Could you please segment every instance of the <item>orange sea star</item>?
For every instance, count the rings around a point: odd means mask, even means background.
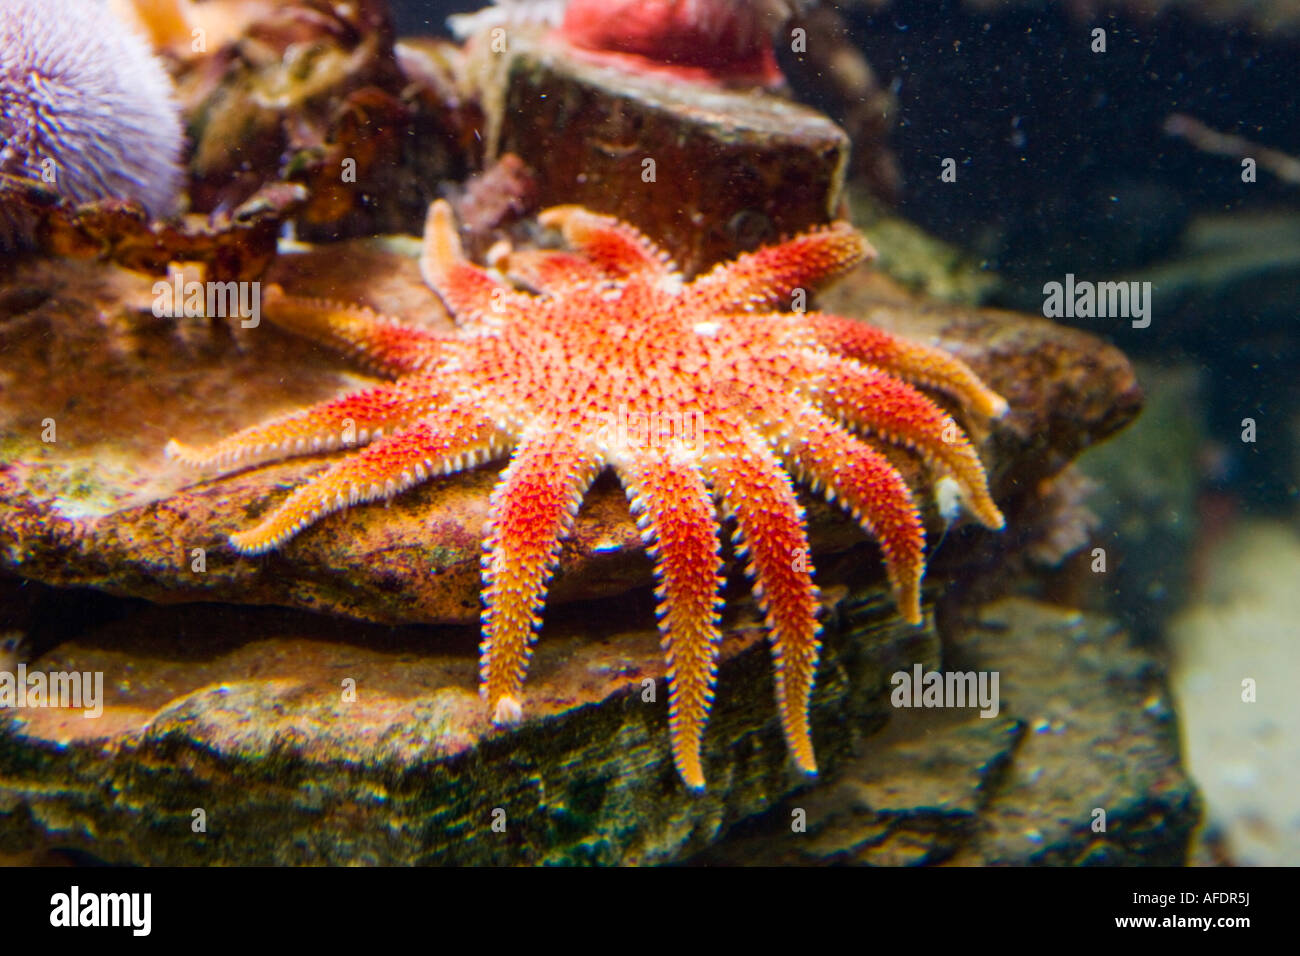
[[[257,526],[230,539],[246,555],[268,551],[332,511],[397,494],[419,482],[513,452],[492,496],[483,560],[484,599],[481,688],[498,725],[520,719],[522,687],[550,575],[589,484],[606,465],[616,469],[656,568],[661,632],[668,665],[670,731],[675,765],[689,788],[704,787],[701,745],[715,686],[722,566],[714,496],[736,523],[736,538],[771,634],[778,707],[786,740],[799,769],[816,772],[807,716],[819,649],[816,599],[804,522],[788,472],[842,503],[878,541],[905,620],[919,623],[925,535],[909,488],[888,460],[855,432],[909,448],[954,489],[983,525],[1001,528],[1003,517],[988,494],[983,466],[965,435],[941,408],[902,379],[948,393],[981,416],[999,416],[1007,406],[955,358],[844,317],[777,311],[800,291],[839,274],[873,252],[863,237],[842,222],[739,257],[687,282],[662,251],[628,225],[571,205],[549,209],[540,222],[561,230],[570,251],[509,252],[500,263],[515,285],[465,260],[449,206],[440,200],[429,209],[421,272],[459,321],[459,333],[445,336],[360,309],[302,300],[268,288],[263,311],[277,325],[352,352],[393,380],[245,430],[202,450],[170,444],[168,452],[192,464],[228,470],[359,443],[367,445],[297,489]]]

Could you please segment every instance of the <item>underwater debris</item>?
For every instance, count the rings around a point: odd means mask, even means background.
[[[176,262],[203,263],[207,277],[215,281],[257,279],[275,256],[282,223],[306,203],[307,191],[303,186],[291,183],[273,183],[260,190],[238,207],[209,216],[185,216],[171,221],[150,221],[136,203],[109,199],[74,206],[37,184],[12,181],[0,184],[6,214],[23,225],[24,244],[47,255],[107,259],[133,269],[162,275]]]
[[[1292,185],[1300,185],[1300,160],[1281,151],[1264,146],[1237,135],[1223,133],[1215,130],[1191,116],[1180,113],[1173,113],[1168,116],[1164,124],[1164,133],[1184,139],[1200,151],[1237,158],[1254,157],[1260,166],[1270,172],[1283,182]]]

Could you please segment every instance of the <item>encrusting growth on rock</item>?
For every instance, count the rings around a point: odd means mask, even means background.
[[[231,536],[234,546],[248,555],[268,551],[336,509],[391,497],[422,481],[512,453],[493,492],[483,558],[482,691],[496,723],[510,724],[521,717],[524,680],[549,581],[587,488],[606,466],[617,472],[656,568],[659,627],[668,665],[671,743],[675,766],[690,789],[704,787],[702,745],[715,685],[723,563],[715,498],[735,524],[734,536],[770,631],[779,715],[794,762],[805,773],[817,771],[807,717],[819,652],[817,606],[805,525],[791,475],[842,504],[879,543],[902,616],[919,623],[925,532],[912,493],[892,463],[860,435],[911,449],[988,528],[1004,524],[973,445],[949,415],[907,381],[944,392],[981,417],[999,417],[1007,405],[956,358],[849,319],[780,309],[873,253],[864,238],[843,221],[741,256],[687,282],[663,251],[626,223],[573,206],[551,208],[540,222],[561,232],[569,249],[502,253],[493,272],[466,260],[449,205],[440,200],[430,207],[421,262],[423,276],[458,320],[456,334],[440,334],[359,308],[298,299],[272,287],[264,297],[264,314],[277,325],[352,354],[392,380],[244,430],[203,450],[169,444],[170,453],[195,466],[232,470],[294,455],[358,449],[291,494],[255,527]]]

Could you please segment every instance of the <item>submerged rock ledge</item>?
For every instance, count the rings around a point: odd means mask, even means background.
[[[706,740],[707,793],[695,797],[682,787],[671,762],[662,657],[648,599],[623,610],[606,607],[553,619],[533,661],[527,694],[528,722],[514,733],[491,729],[475,690],[477,633],[471,629],[400,631],[269,609],[160,608],[61,645],[39,661],[45,671],[102,671],[109,703],[100,719],[85,719],[79,711],[29,709],[0,716],[0,853],[35,845],[84,850],[111,862],[162,864],[427,864],[651,863],[675,860],[706,847],[734,822],[764,809],[802,783],[788,762],[775,711],[768,651],[753,611],[742,607],[727,626],[718,698]],[[814,706],[814,740],[826,768],[884,718],[888,674],[919,660],[936,667],[939,647],[933,629],[904,626],[886,603],[876,601],[845,609],[842,625],[830,629]],[[202,810],[206,831],[194,833],[195,810]],[[347,678],[355,682],[355,700],[344,699]],[[619,620],[640,621],[641,629],[625,630]],[[646,681],[655,682],[655,700],[646,700]]]
[[[27,710],[0,717],[0,853],[78,850],[115,863],[204,865],[295,864],[639,864],[684,861],[718,863],[1183,863],[1201,804],[1180,763],[1177,729],[1162,669],[1109,619],[1017,598],[972,609],[942,647],[932,622],[909,629],[884,602],[844,600],[830,617],[812,723],[824,782],[810,787],[790,768],[774,711],[768,655],[751,607],[741,603],[726,629],[718,702],[706,740],[707,793],[692,796],[679,784],[670,759],[658,635],[619,624],[649,612],[649,598],[623,608],[587,606],[551,620],[533,665],[528,723],[513,734],[489,729],[473,689],[476,636],[472,629],[394,630],[269,609],[154,608],[61,645],[39,663],[45,670],[100,670],[106,674],[109,703],[98,721],[64,710]],[[973,710],[894,711],[890,702],[892,672],[945,665],[1001,672],[1000,713],[984,720]],[[657,701],[643,699],[646,679],[658,681]],[[342,696],[343,679],[355,680],[355,701]],[[1097,807],[1106,811],[1106,830],[1095,830]],[[800,810],[807,828],[790,826]]]

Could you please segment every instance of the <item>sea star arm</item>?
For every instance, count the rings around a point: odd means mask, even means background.
[[[716,512],[699,467],[677,455],[652,453],[639,456],[633,464],[618,470],[648,551],[656,563],[659,626],[668,665],[669,695],[669,723],[674,763],[687,786],[698,791],[705,786],[700,750],[713,698],[719,643],[719,594],[722,581]]]
[[[825,313],[809,313],[805,318],[819,342],[831,351],[894,374],[920,385],[948,393],[985,418],[999,418],[1008,408],[1005,399],[985,386],[964,362],[943,351],[906,340],[867,323]]]
[[[879,544],[902,617],[911,624],[920,624],[920,584],[924,568],[925,548],[924,529],[910,489],[887,458],[812,407],[791,407],[785,410],[785,419],[796,424],[792,431],[799,439],[790,441],[788,455],[797,473],[818,491],[824,490],[829,500],[838,500]]]
[[[526,437],[519,445],[492,494],[483,566],[483,637],[480,662],[481,691],[497,724],[515,723],[522,717],[521,692],[548,584],[558,558],[561,538],[571,530],[581,501],[601,462],[562,429],[550,433]]]
[[[444,199],[431,203],[427,216],[420,262],[421,273],[426,283],[438,293],[447,307],[462,325],[494,325],[506,314],[525,314],[533,297],[514,290],[496,280],[484,269],[470,262],[465,256],[451,207]]]
[[[544,227],[560,229],[568,245],[595,265],[609,278],[623,279],[634,276],[665,277],[674,273],[675,267],[666,254],[632,226],[612,217],[596,214],[580,206],[567,205],[548,208],[539,215],[538,220]]]
[[[389,498],[433,476],[461,470],[493,454],[496,426],[471,405],[448,405],[438,411],[437,421],[421,420],[407,430],[382,439],[338,463],[308,483],[297,488],[281,505],[252,529],[231,535],[231,545],[244,554],[258,554],[276,548],[302,529],[330,513],[355,504]]]
[[[826,409],[856,428],[873,434],[887,442],[909,448],[919,454],[929,466],[951,476],[961,488],[963,500],[982,524],[994,530],[1004,527],[1004,518],[988,492],[986,473],[976,451],[954,420],[932,401],[909,385],[875,368],[864,367],[852,361],[832,357],[827,363],[827,386],[822,403]]]
[[[436,333],[384,316],[366,308],[288,295],[277,285],[268,285],[263,294],[263,312],[273,325],[356,358],[370,367],[391,376],[407,375],[431,367],[455,342]]]
[[[572,252],[553,250],[525,250],[509,254],[501,266],[510,279],[544,294],[560,294],[585,284],[592,285],[606,278],[606,274],[590,260]]]
[[[772,307],[789,303],[800,288],[807,293],[867,258],[874,257],[875,252],[866,239],[845,221],[807,232],[774,246],[765,247],[720,264],[691,282],[688,288],[693,299],[698,301],[701,308],[711,312],[733,312]]]
[[[165,453],[191,467],[216,468],[227,471],[291,457],[329,452],[342,447],[365,445],[397,430],[426,415],[445,399],[428,381],[408,380],[353,393],[247,428],[205,448],[192,448],[174,440],[168,443]]]
[[[714,437],[716,452],[710,464],[710,484],[737,522],[738,553],[748,558],[747,568],[754,582],[754,593],[765,616],[772,643],[777,702],[785,737],[796,764],[804,773],[817,773],[810,733],[809,708],[819,651],[816,589],[811,579],[809,549],[802,514],[788,476],[764,441],[743,424],[727,432],[719,431]]]
[[[270,285],[264,290],[263,309],[268,319],[276,326],[355,357],[377,371],[394,376],[414,373],[432,367],[447,349],[456,347],[454,341],[394,319],[382,316],[367,308],[342,305],[321,300],[288,295],[277,285]]]

